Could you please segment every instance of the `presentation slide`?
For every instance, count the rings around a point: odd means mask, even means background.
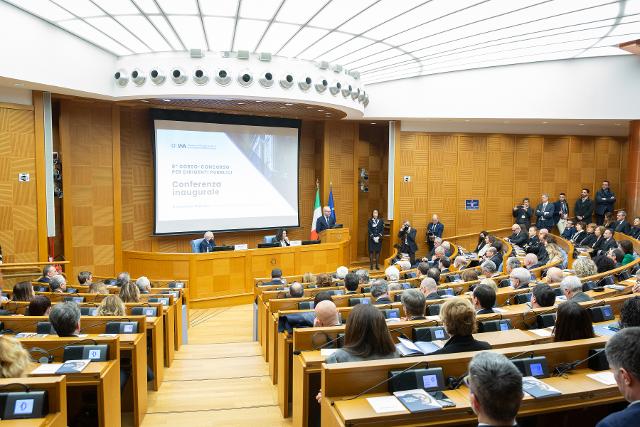
[[[298,205],[298,128],[282,127],[272,127],[165,120],[155,119],[154,123],[155,131],[155,163],[156,207],[155,234],[166,234],[213,231],[239,230],[299,226]]]

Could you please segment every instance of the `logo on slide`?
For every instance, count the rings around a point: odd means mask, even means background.
[[[187,145],[185,144],[171,144],[171,148],[178,148],[180,149],[187,148]]]

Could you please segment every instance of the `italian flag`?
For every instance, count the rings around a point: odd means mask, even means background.
[[[321,208],[319,190],[319,185],[317,185],[315,201],[311,228],[311,232],[310,239],[313,240],[317,240],[319,236],[316,230],[316,224],[317,220],[321,215]]]

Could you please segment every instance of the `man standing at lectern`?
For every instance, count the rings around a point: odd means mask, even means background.
[[[212,252],[214,247],[216,246],[213,233],[209,231],[208,231],[203,235],[204,239],[201,241],[200,246],[200,251],[201,253],[205,253]]]
[[[319,233],[325,230],[334,228],[335,224],[335,219],[331,215],[331,209],[326,205],[323,209],[323,215],[316,220],[316,232]]]

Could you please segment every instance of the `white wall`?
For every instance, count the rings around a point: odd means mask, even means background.
[[[371,101],[365,112],[365,119],[481,118],[597,119],[612,119],[631,120],[640,118],[640,57],[632,55],[544,62],[462,71],[386,82],[367,86]]]

